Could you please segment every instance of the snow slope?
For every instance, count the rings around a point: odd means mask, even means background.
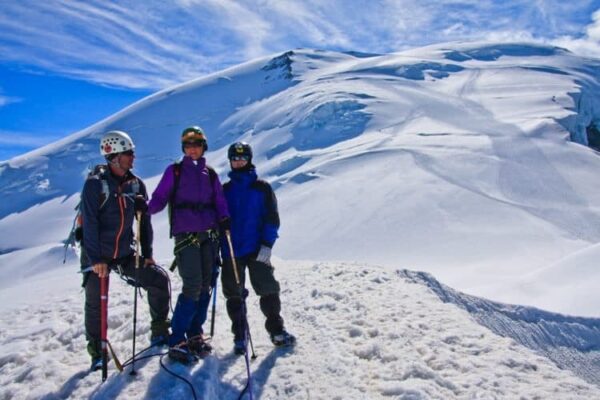
[[[224,176],[227,171],[225,148],[236,139],[252,143],[260,173],[277,187],[283,224],[276,254],[288,259],[357,261],[427,271],[453,288],[501,301],[525,304],[573,315],[599,316],[600,296],[593,285],[578,287],[569,256],[596,245],[600,238],[600,189],[594,183],[600,160],[587,146],[586,127],[600,122],[599,60],[580,58],[562,49],[521,43],[451,43],[384,55],[346,54],[313,50],[297,50],[253,61],[157,93],[86,129],[28,154],[0,164],[0,231],[0,253],[52,244],[64,236],[87,167],[101,161],[97,155],[98,139],[107,129],[120,128],[131,133],[137,145],[136,171],[153,185],[167,164],[181,155],[177,139],[182,127],[200,123],[209,135],[209,161]],[[528,274],[553,266],[561,281],[540,273],[535,291],[528,292]],[[158,229],[158,257],[165,257],[171,252],[166,229]],[[47,218],[45,202],[65,202]],[[596,269],[587,269],[587,282],[598,282]],[[586,301],[569,301],[575,286]],[[166,226],[166,214],[154,219],[158,227]],[[28,209],[40,213],[33,224]]]
[[[257,358],[251,365],[255,399],[362,399],[395,398],[416,399],[531,398],[589,399],[600,397],[600,388],[587,383],[567,370],[561,370],[544,357],[479,325],[468,313],[450,303],[444,303],[427,286],[408,278],[402,270],[397,272],[355,263],[287,262],[276,260],[277,270],[283,289],[284,316],[287,327],[301,339],[294,351],[273,349],[263,329],[257,298],[252,294],[249,299],[250,321]],[[123,399],[170,399],[193,398],[190,387],[160,369],[158,357],[137,361],[137,376],[117,372],[111,362],[108,381],[100,385],[100,373],[88,374],[81,308],[83,297],[73,272],[77,265],[69,265],[31,283],[35,287],[46,279],[62,279],[61,290],[48,297],[30,298],[25,304],[0,312],[0,399],[62,399],[66,398]],[[223,302],[219,299],[214,340],[215,353],[190,369],[164,361],[167,366],[193,383],[198,399],[236,399],[247,381],[244,360],[233,355]],[[113,274],[110,293],[109,338],[122,362],[131,354],[132,290]],[[146,305],[140,302],[138,347],[147,346],[149,331]],[[24,290],[22,286],[0,292],[1,305],[10,300],[12,293]],[[179,289],[178,280],[174,280],[174,291]]]
[[[560,368],[570,370],[590,382],[599,383],[600,377],[600,319],[595,319],[564,316],[529,307],[515,306],[493,302],[464,294],[456,291],[436,281],[432,276],[425,273],[403,270],[400,275],[412,282],[422,284],[430,288],[442,301],[456,305],[472,314],[474,319],[500,336],[511,337],[519,343],[547,357],[556,363]]]

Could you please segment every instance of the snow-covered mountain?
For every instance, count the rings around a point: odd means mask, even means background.
[[[259,393],[265,398],[495,398],[532,397],[587,398],[598,397],[599,362],[600,273],[595,266],[600,253],[600,189],[595,183],[600,159],[593,149],[600,125],[600,60],[581,58],[559,48],[519,43],[451,43],[384,55],[297,50],[256,60],[157,93],[88,128],[28,154],[0,163],[0,248],[0,345],[6,350],[0,359],[2,398],[31,397],[60,398],[89,396],[130,398],[145,392],[147,398],[185,396],[186,385],[169,395],[167,379],[153,362],[146,363],[142,380],[132,383],[120,375],[98,389],[96,380],[79,372],[87,365],[77,290],[77,256],[69,249],[66,266],[62,266],[62,240],[67,236],[87,167],[100,162],[98,140],[109,128],[129,131],[136,144],[136,170],[152,191],[166,165],[180,156],[179,134],[187,125],[201,125],[209,135],[209,161],[226,180],[226,148],[239,139],[252,144],[259,173],[276,187],[283,227],[273,253],[284,259],[277,266],[290,326],[303,339],[293,355],[274,352],[256,335],[266,356],[256,367]],[[217,337],[217,355],[189,375],[209,398],[235,398],[244,376],[242,365],[228,356],[229,337]],[[131,298],[113,288],[111,331],[119,354],[127,354]],[[154,218],[156,258],[166,264],[173,253],[165,213]],[[50,354],[32,365],[27,359],[41,350]],[[260,316],[253,311],[251,324],[260,330]],[[222,310],[219,332],[227,331]],[[40,387],[17,395],[32,383]],[[65,348],[78,354],[61,355]],[[17,315],[20,324],[8,323]]]
[[[594,246],[600,239],[600,189],[594,183],[600,160],[587,144],[586,128],[591,132],[600,119],[600,61],[578,57],[562,49],[528,44],[444,44],[389,55],[347,54],[310,50],[297,50],[243,64],[158,93],[89,128],[43,148],[0,164],[0,231],[0,252],[56,243],[67,231],[76,197],[88,167],[100,161],[97,141],[104,131],[115,128],[130,132],[137,145],[136,172],[146,179],[159,175],[168,163],[180,156],[179,132],[191,123],[203,126],[209,137],[209,160],[223,176],[227,171],[225,148],[235,140],[245,140],[254,145],[259,172],[276,186],[284,224],[276,253],[286,259],[351,260],[428,271],[454,288],[502,301],[528,304],[576,315],[600,316],[600,294],[590,282],[598,282],[597,268],[579,272],[581,265],[570,258],[577,251],[599,252]],[[543,291],[579,290],[585,301],[550,302]],[[44,202],[64,201],[64,208],[51,216],[44,213]],[[158,235],[159,255],[171,254],[164,228]],[[560,274],[561,280],[543,289],[539,281]],[[530,290],[529,275],[535,276],[536,290]],[[165,215],[155,220],[158,226],[166,225]]]

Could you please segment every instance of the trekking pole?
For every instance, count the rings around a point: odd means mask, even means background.
[[[240,297],[242,298],[243,308],[244,322],[245,330],[252,352],[252,359],[256,359],[257,357],[255,353],[251,334],[250,333],[249,324],[247,318],[245,299],[247,298],[247,293],[242,286],[240,281],[239,276],[237,269],[237,264],[234,256],[232,243],[229,231],[226,231],[226,235],[231,256],[232,260],[232,265],[234,270],[234,274],[236,282],[240,291]]]
[[[108,276],[100,278],[100,294],[101,316],[101,341],[102,363],[102,382],[104,382],[107,378],[108,349],[107,348],[107,317],[108,295]]]
[[[214,279],[213,293],[213,301],[211,315],[211,320],[210,337],[212,338],[214,335],[215,319],[216,309],[217,291],[217,287],[218,283],[217,281],[219,272],[218,271],[218,266],[215,265],[215,267],[213,271],[213,275],[216,275]]]
[[[248,333],[249,333],[246,311],[245,302],[245,298],[242,286],[240,282],[239,276],[232,243],[230,231],[226,229],[225,234],[226,236],[234,273],[234,276],[242,297],[242,313],[244,318],[245,332],[247,340],[250,337]],[[244,390],[248,389],[249,396],[251,400],[253,399],[252,380],[248,355],[247,348],[246,350],[245,359],[248,378],[247,386]]]
[[[137,215],[136,245],[135,275],[134,290],[134,302],[133,325],[132,354],[132,367],[130,375],[134,376],[137,374],[135,370],[135,359],[136,355],[135,351],[136,343],[137,310],[137,295],[139,275],[140,259],[140,246],[141,224],[142,213],[138,210]]]
[[[252,354],[251,358],[253,360],[257,358],[257,356],[254,350],[253,342],[250,330],[249,324],[246,317],[246,330],[248,338],[249,343],[251,348]],[[244,315],[246,315],[246,306],[244,301]],[[246,295],[247,297],[247,292]]]
[[[234,275],[236,283],[240,289],[241,292],[241,285],[238,272],[237,269],[237,264],[235,258],[232,244],[231,235],[229,230],[225,231],[225,232],[232,262],[233,272],[234,270]]]

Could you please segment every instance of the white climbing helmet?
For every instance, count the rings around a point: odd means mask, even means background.
[[[103,156],[107,156],[135,149],[135,145],[134,145],[132,140],[126,132],[115,130],[114,131],[110,131],[103,136],[100,143],[100,151]]]

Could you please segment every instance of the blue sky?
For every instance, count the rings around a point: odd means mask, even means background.
[[[78,131],[156,91],[258,57],[300,47],[385,53],[436,43],[460,40],[532,41],[558,45],[585,56],[600,57],[600,0],[579,0],[572,2],[561,0],[452,0],[263,0],[245,1],[223,0],[121,0],[112,2],[103,0],[22,0],[16,1],[0,0],[0,160],[8,159]]]

